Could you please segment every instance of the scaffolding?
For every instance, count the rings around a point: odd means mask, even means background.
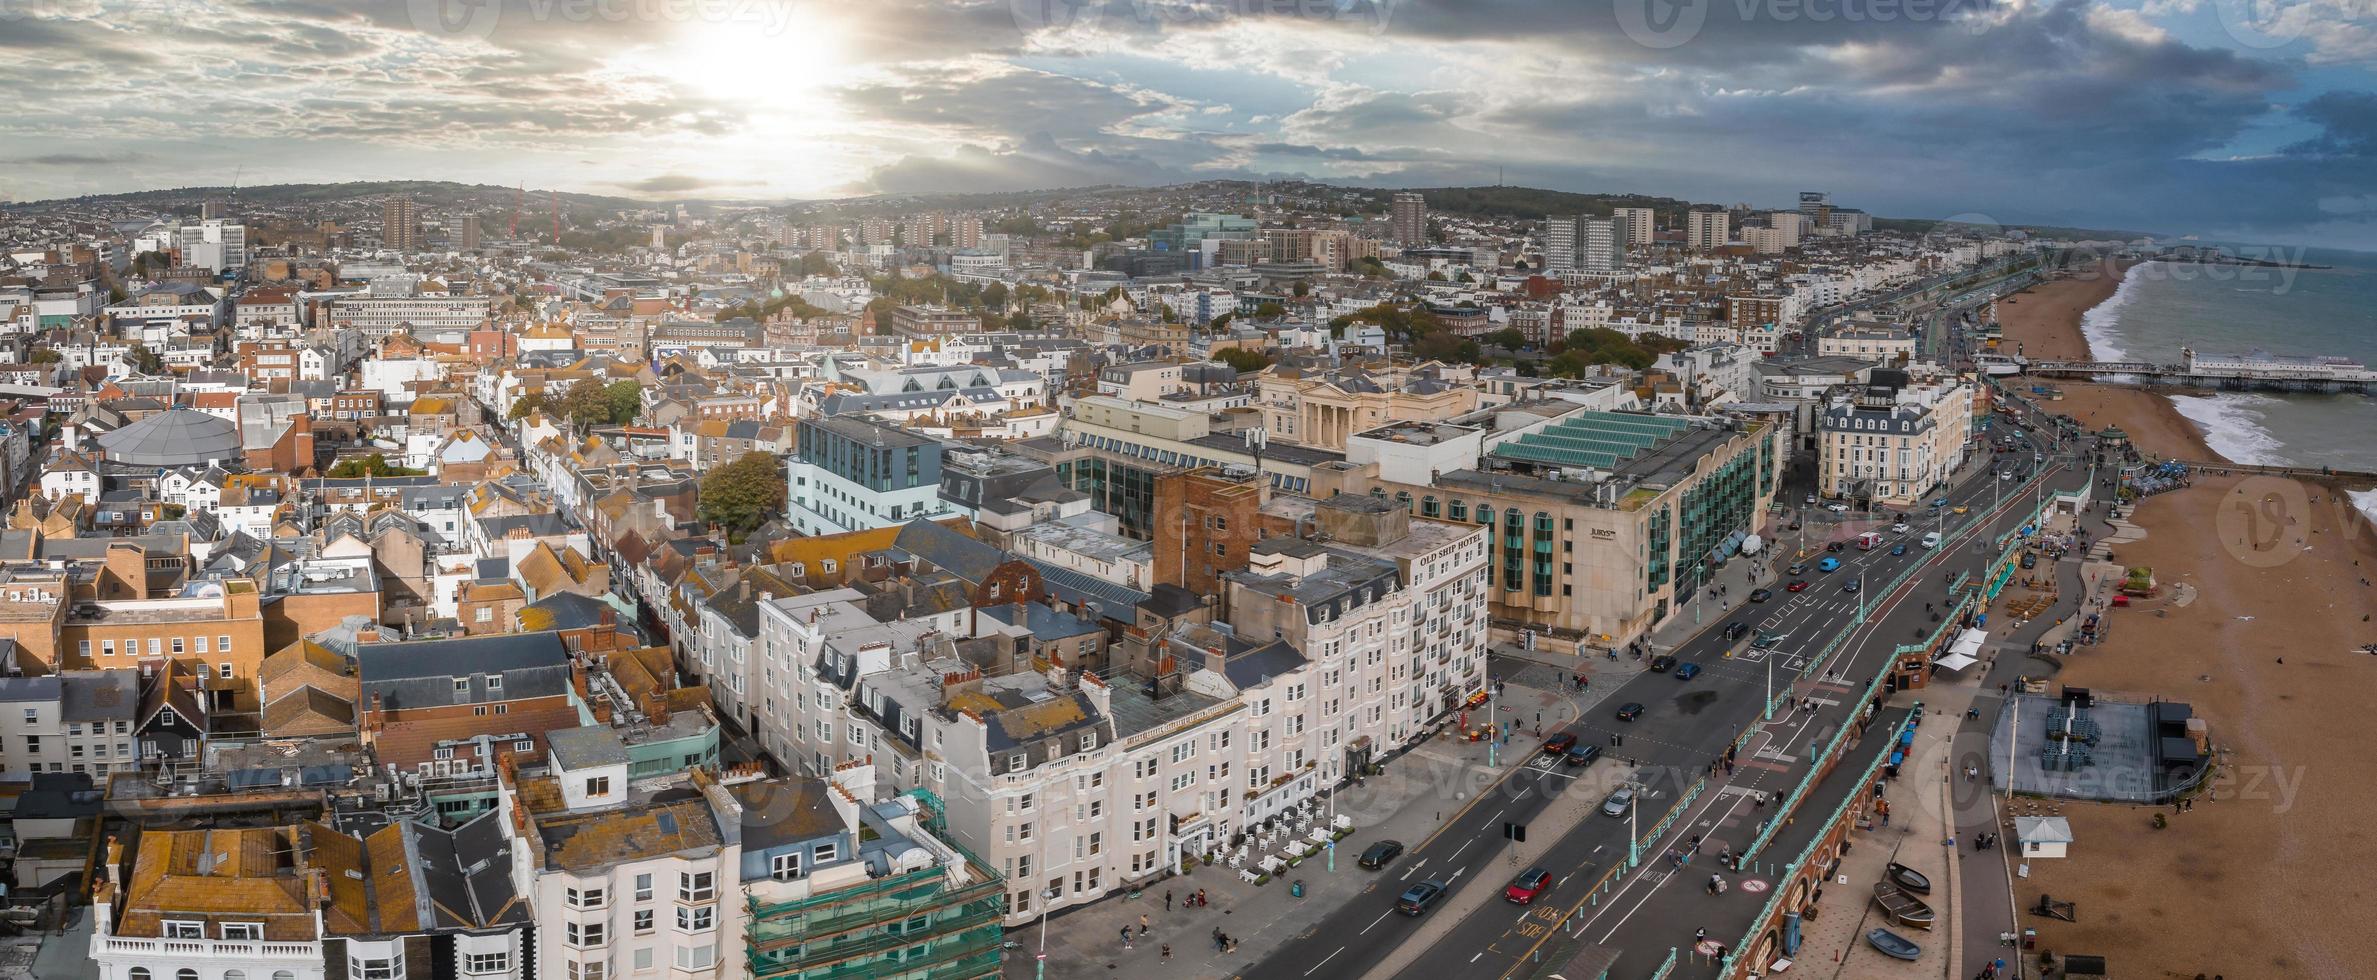
[[[975,980],[1000,974],[1004,885],[998,877],[984,874],[972,885],[956,886],[946,868],[934,867],[885,877],[793,901],[771,902],[747,898],[751,920],[746,942],[749,974],[757,980],[831,980],[862,976],[896,980]]]

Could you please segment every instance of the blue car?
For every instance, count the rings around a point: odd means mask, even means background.
[[[1698,675],[1702,669],[1698,664],[1690,662],[1684,662],[1675,667],[1673,673],[1676,678],[1681,681],[1689,681]]]
[[[1837,558],[1826,557],[1817,563],[1816,567],[1819,572],[1829,573],[1837,570],[1840,566],[1840,562]]]

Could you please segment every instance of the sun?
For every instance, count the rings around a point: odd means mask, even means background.
[[[807,5],[770,8],[770,16],[692,24],[668,42],[656,67],[663,74],[702,96],[727,102],[753,102],[763,105],[781,105],[789,97],[807,96],[836,81],[842,69],[842,37],[832,21],[803,11]]]

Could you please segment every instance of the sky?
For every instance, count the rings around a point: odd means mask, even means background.
[[[2148,230],[2271,244],[2377,248],[2377,3],[2348,0],[829,0],[0,0],[0,193],[15,200],[193,185],[435,178],[651,198],[769,199],[1294,177],[1382,187],[1508,184],[1790,207],[1802,189],[1881,215]]]

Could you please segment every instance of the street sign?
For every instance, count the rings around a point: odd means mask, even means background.
[[[1526,839],[1527,824],[1522,823],[1506,821],[1504,825],[1504,837],[1515,842],[1524,843]]]

